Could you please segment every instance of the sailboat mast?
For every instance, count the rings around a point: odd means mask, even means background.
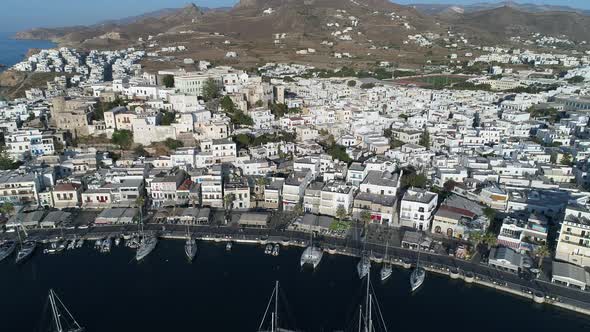
[[[362,332],[362,323],[363,319],[362,310],[362,305],[359,305],[359,319],[358,332]]]
[[[371,305],[372,307],[372,296],[373,295],[369,294],[369,298],[368,317],[368,330],[366,331],[371,332],[372,330],[372,319],[371,314],[372,310]]]
[[[54,296],[55,296],[53,291],[51,288],[49,294],[49,299],[52,312],[53,316],[56,326],[56,331],[59,332],[63,332],[63,327],[62,329],[61,323]]]
[[[366,297],[366,301],[365,310],[367,311],[369,311],[365,313],[365,330],[368,326],[368,322],[370,313],[370,307],[369,309],[370,301],[370,268],[369,271],[367,275],[367,284]]]
[[[275,323],[274,325],[275,316],[274,312],[272,313],[271,314],[271,332],[275,332]]]
[[[276,283],[275,292],[275,310],[274,317],[275,325],[278,329],[278,301],[279,283],[277,279]]]

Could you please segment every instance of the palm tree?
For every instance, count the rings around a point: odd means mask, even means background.
[[[497,238],[495,234],[491,232],[489,232],[483,235],[483,241],[481,242],[485,243],[488,248],[495,246],[497,242]]]
[[[365,227],[370,223],[371,219],[371,215],[370,211],[366,210],[362,210],[360,214],[360,219],[363,223],[364,228]]]
[[[544,258],[551,255],[551,251],[547,243],[542,244],[544,245],[538,246],[536,247],[534,251],[535,255],[539,257],[538,264],[539,271],[540,270],[542,270],[542,266]]]

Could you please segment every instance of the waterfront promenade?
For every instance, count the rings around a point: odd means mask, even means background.
[[[452,256],[421,251],[420,264],[433,273],[443,274],[455,279],[463,279],[467,282],[493,288],[516,295],[575,311],[590,316],[590,292],[578,290],[549,282],[548,277],[543,275],[535,279],[525,279],[515,274],[495,269],[482,263],[458,259]],[[208,225],[193,225],[188,227],[190,234],[199,240],[223,242],[228,241],[256,244],[278,243],[284,246],[296,246],[303,247],[309,245],[309,233],[297,231],[274,229],[255,229]],[[96,226],[83,229],[37,229],[29,231],[29,238],[44,243],[61,239],[83,238],[93,240],[137,232],[137,225],[115,225],[111,226]],[[325,236],[314,237],[314,243],[321,246],[327,253],[354,256],[360,256],[363,244],[352,237],[340,238]],[[187,231],[187,225],[153,224],[149,223],[144,226],[145,231],[156,232],[162,239],[185,239]],[[402,267],[408,268],[416,264],[418,252],[395,246],[388,246],[388,256],[393,263]],[[385,243],[366,241],[365,250],[372,252],[373,260],[380,263],[385,253]],[[1,238],[16,238],[15,233],[4,233]]]

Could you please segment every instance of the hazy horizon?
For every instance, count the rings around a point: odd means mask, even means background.
[[[3,0],[3,9],[0,15],[0,32],[16,32],[22,30],[39,27],[56,27],[95,24],[105,20],[118,19],[135,16],[165,8],[176,8],[184,6],[191,2],[186,0],[103,0],[99,2],[60,0]],[[590,9],[590,1],[586,0],[520,0],[515,2],[522,3],[545,4],[567,6],[582,9]],[[441,4],[453,4],[462,5],[486,2],[504,2],[496,0],[489,1],[481,0],[393,0],[392,2],[406,5],[418,3]],[[196,0],[192,2],[199,6],[215,8],[234,5],[239,0]]]

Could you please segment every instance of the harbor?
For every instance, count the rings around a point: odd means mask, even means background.
[[[418,258],[420,267],[429,275],[433,274],[445,276],[453,280],[463,280],[467,284],[473,284],[524,298],[535,304],[542,303],[590,316],[590,293],[569,288],[540,279],[526,280],[514,274],[494,269],[488,266],[447,256],[390,246],[379,243],[365,243],[348,239],[320,236],[310,239],[310,233],[294,231],[224,227],[146,224],[140,231],[136,225],[100,226],[87,228],[30,230],[28,234],[29,244],[32,239],[45,249],[37,249],[35,260],[45,259],[42,254],[60,254],[81,248],[84,243],[86,247],[92,247],[101,254],[109,254],[113,248],[120,247],[136,253],[134,260],[141,264],[153,251],[157,252],[158,238],[164,242],[185,242],[185,256],[181,251],[175,254],[197,261],[203,256],[199,252],[203,243],[217,243],[224,246],[227,252],[234,252],[233,243],[260,247],[260,252],[271,257],[282,255],[287,248],[308,248],[299,255],[300,266],[310,265],[313,270],[319,269],[326,256],[346,256],[357,259],[357,278],[361,279],[366,276],[370,267],[375,270],[389,264],[395,269],[415,271]],[[188,238],[194,240],[195,247],[187,254],[186,242]],[[410,275],[406,280],[398,281],[408,286],[408,293],[412,292],[410,285]],[[150,239],[147,246],[142,247],[143,239]],[[421,276],[426,285],[429,281],[429,276]],[[149,235],[141,237],[142,232]],[[313,249],[312,257],[308,252]],[[4,261],[13,261],[12,257]],[[12,235],[7,233],[4,237]],[[363,259],[367,260],[361,265]]]
[[[145,331],[196,329],[215,329],[221,331],[256,331],[275,281],[280,279],[282,296],[287,300],[290,313],[281,315],[287,328],[302,331],[326,331],[347,330],[363,298],[364,281],[359,279],[356,270],[358,258],[327,253],[314,271],[308,267],[301,268],[298,262],[304,247],[297,245],[281,246],[280,256],[264,255],[265,245],[253,245],[235,241],[231,252],[225,251],[225,242],[199,241],[199,253],[192,263],[187,262],[183,252],[184,241],[162,240],[153,252],[141,262],[135,262],[135,252],[123,246],[114,246],[108,256],[92,248],[95,243],[89,242],[82,248],[51,255],[36,254],[27,264],[15,265],[7,260],[0,263],[1,280],[0,289],[4,294],[9,294],[11,300],[0,303],[0,308],[7,315],[3,324],[9,331],[34,330],[39,324],[49,288],[53,288],[78,322],[89,331],[125,331],[141,329]],[[524,298],[503,295],[488,288],[476,287],[436,273],[429,268],[424,285],[416,292],[410,294],[409,271],[396,264],[391,277],[385,283],[379,282],[378,265],[373,261],[372,282],[389,328],[409,328],[415,324],[411,318],[419,317],[418,308],[428,308],[431,319],[423,324],[420,330],[434,328],[445,317],[461,312],[464,321],[473,322],[495,315],[523,315],[512,324],[538,331],[548,331],[559,326],[576,330],[590,325],[584,316],[536,304]],[[503,324],[496,320],[480,330],[495,331]],[[538,320],[530,321],[524,317],[527,312],[542,312]],[[468,331],[469,322],[454,329],[458,331]],[[452,306],[445,305],[451,296],[458,301]],[[222,318],[231,315],[231,321]],[[132,314],[142,319],[132,319]]]

